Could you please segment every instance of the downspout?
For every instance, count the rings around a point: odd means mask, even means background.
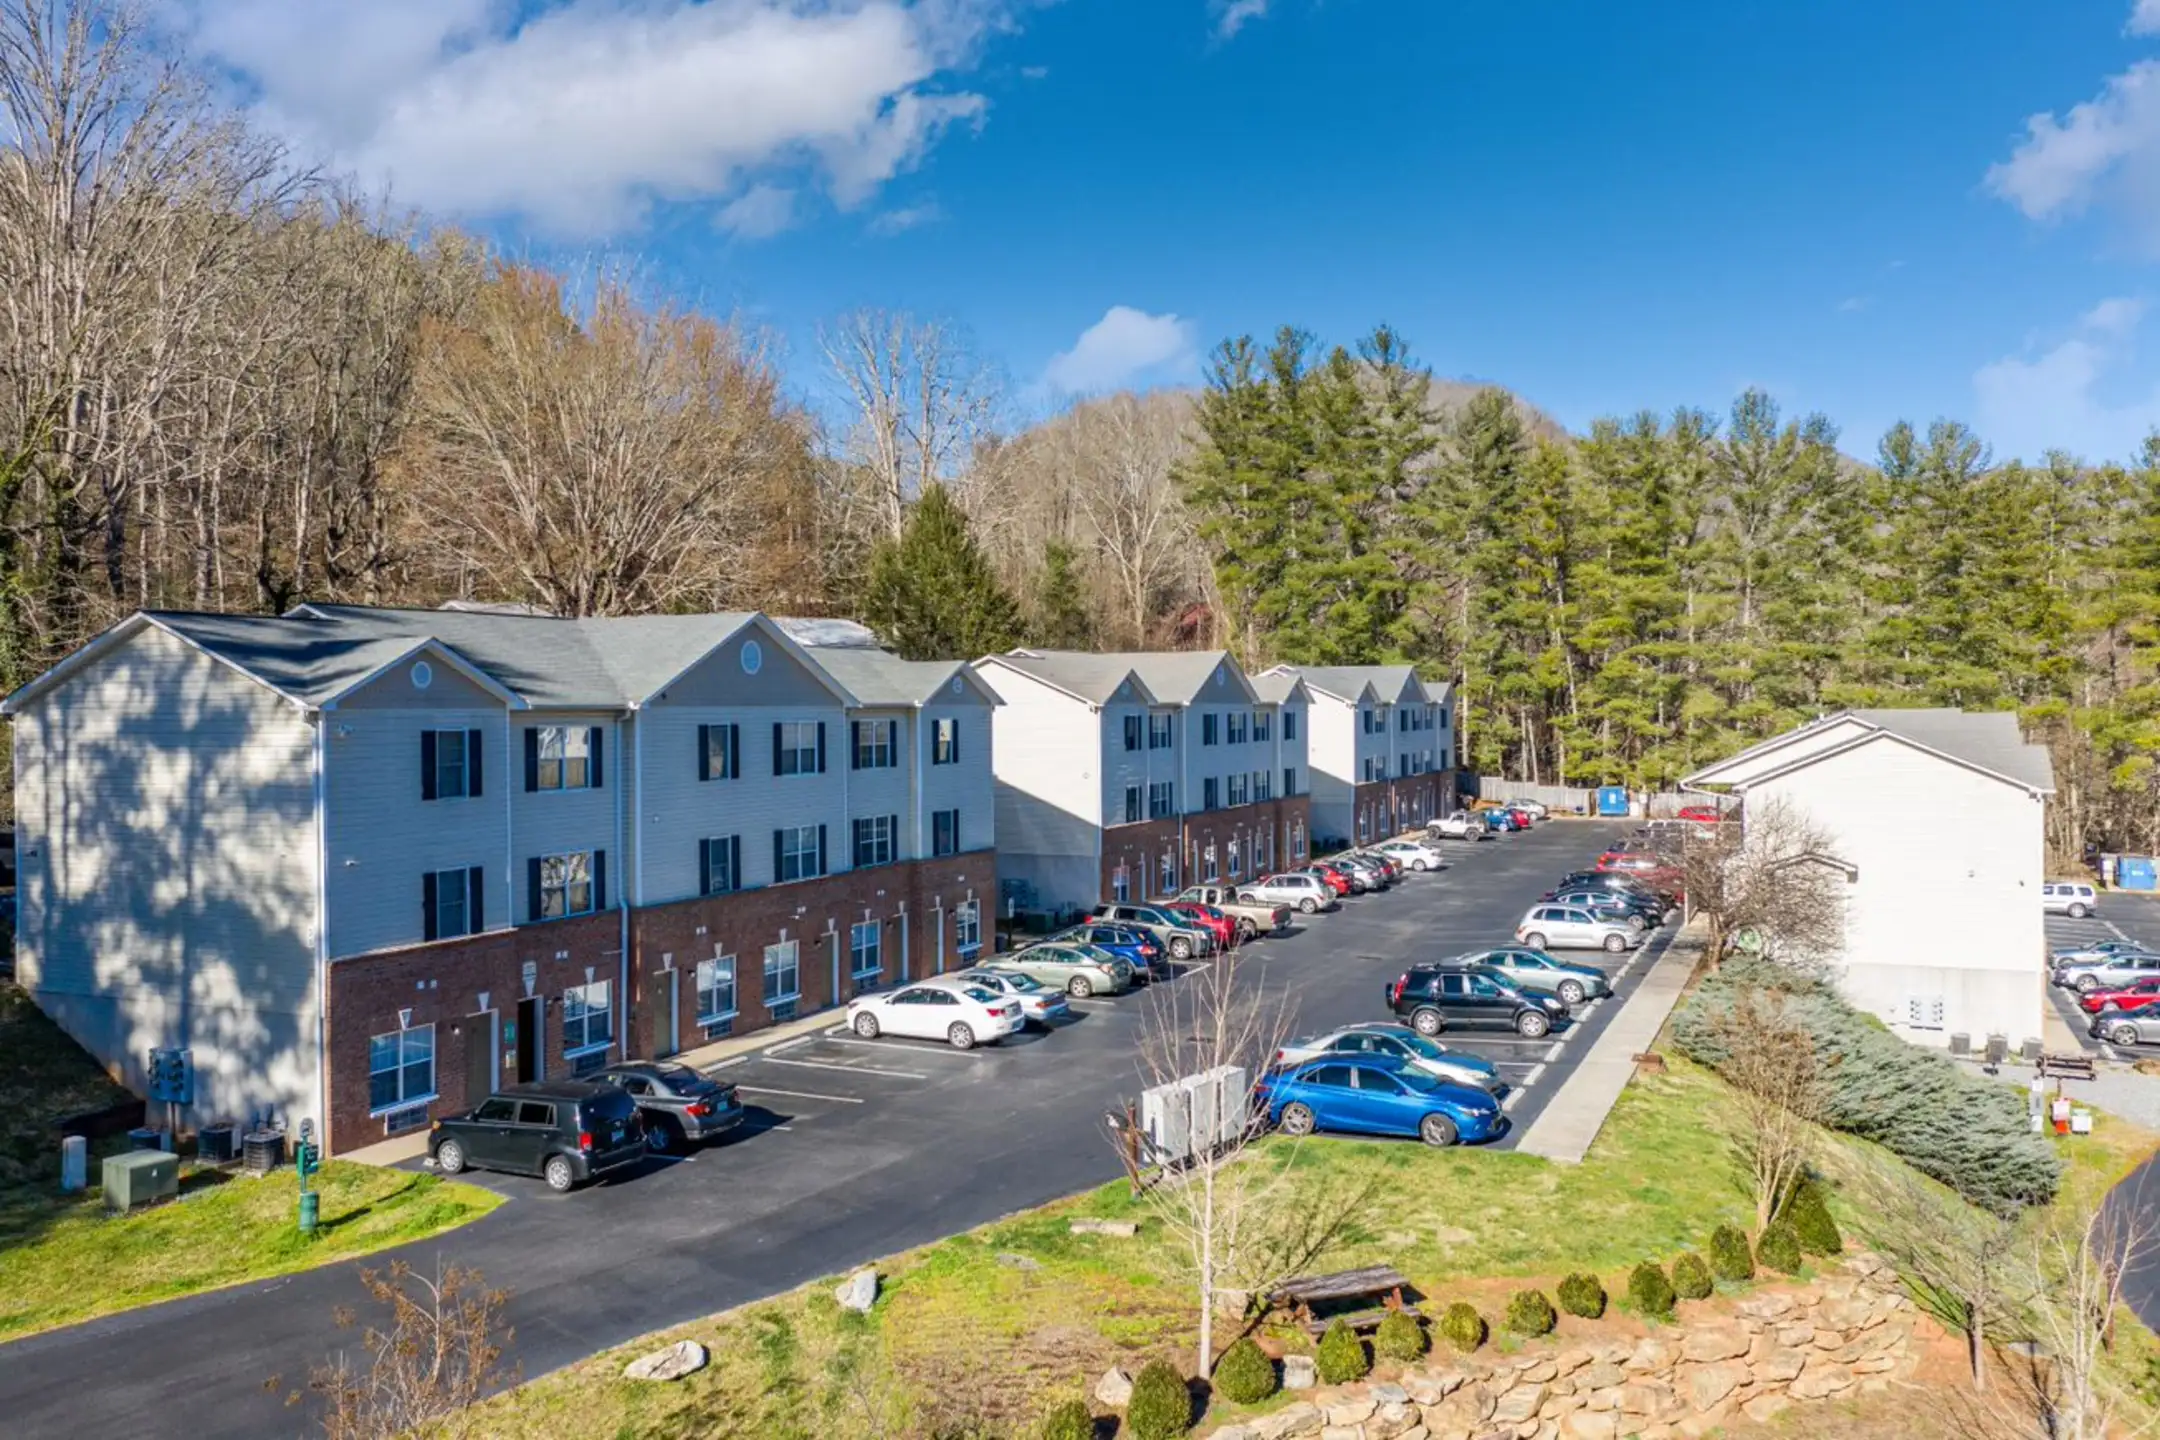
[[[631,1056],[632,1015],[629,977],[630,919],[633,897],[642,898],[642,876],[643,846],[639,844],[632,851],[633,862],[625,876],[627,893],[620,897],[619,916],[619,993],[622,998],[622,1020],[618,1040],[619,1057],[626,1060]],[[616,818],[618,851],[631,848],[625,826],[626,788],[619,779],[616,788]],[[638,751],[632,766],[632,783],[640,787],[639,800],[641,808],[642,750],[642,725],[637,725],[634,732],[634,744]],[[619,766],[627,756],[622,742],[623,718],[619,714],[614,721],[614,749]],[[629,816],[633,823],[640,808]]]
[[[326,767],[326,714],[319,710],[310,713],[314,729],[312,780],[316,851],[316,869],[314,891],[315,924],[314,929],[316,1090],[320,1137],[324,1153],[333,1153],[327,1085],[327,1036],[326,1029],[328,949]]]

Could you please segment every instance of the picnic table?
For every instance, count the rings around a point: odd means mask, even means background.
[[[2044,1054],[2039,1058],[2038,1073],[2043,1077],[2077,1078],[2091,1080],[2096,1078],[2095,1062],[2089,1054]]]
[[[1377,1266],[1320,1275],[1297,1277],[1279,1283],[1268,1292],[1267,1302],[1271,1311],[1287,1311],[1291,1320],[1313,1334],[1318,1334],[1338,1319],[1357,1332],[1374,1328],[1390,1313],[1401,1309],[1417,1314],[1416,1303],[1405,1300],[1404,1293],[1411,1282],[1391,1266]],[[1344,1310],[1335,1307],[1360,1307]]]

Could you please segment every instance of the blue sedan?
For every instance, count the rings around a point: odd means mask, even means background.
[[[1088,920],[1049,937],[1051,941],[1092,944],[1126,960],[1134,967],[1137,981],[1144,984],[1177,973],[1154,938],[1135,927]]]
[[[1413,1136],[1433,1146],[1484,1142],[1503,1134],[1508,1125],[1499,1101],[1484,1091],[1449,1082],[1393,1057],[1332,1055],[1266,1074],[1255,1088],[1271,1124],[1293,1136],[1324,1130],[1376,1135]]]

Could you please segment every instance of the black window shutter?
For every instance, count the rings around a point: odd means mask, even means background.
[[[589,780],[591,788],[601,788],[603,784],[603,731],[601,727],[589,727]]]
[[[538,921],[542,916],[542,861],[540,857],[531,857],[528,862],[528,886],[529,920]],[[528,731],[528,738],[532,734]]]
[[[438,938],[437,915],[437,872],[430,871],[423,874],[423,940],[432,941]]]
[[[821,823],[818,827],[817,862],[817,874],[822,875],[827,873],[827,826]]]
[[[437,760],[436,756],[437,732],[431,729],[420,731],[421,796],[424,801],[437,799]]]
[[[782,858],[783,832],[777,829],[773,834],[773,860],[772,879],[773,883],[780,883],[783,878]]]
[[[850,770],[861,770],[863,737],[867,734],[866,726],[868,722],[856,721],[850,723]]]
[[[740,735],[740,725],[732,723],[726,726],[728,759],[727,772],[729,778],[739,778],[742,774],[739,743]]]
[[[484,867],[474,866],[467,871],[468,883],[468,933],[479,934],[485,931],[484,880]]]
[[[592,854],[592,866],[594,901],[595,911],[608,909],[606,881],[606,852],[597,850]]]
[[[781,759],[783,740],[783,724],[776,721],[772,726],[772,758],[773,774],[778,775],[782,773]]]
[[[895,814],[888,817],[891,840],[891,859],[897,861],[902,858],[901,833],[899,822],[899,816]]]
[[[713,841],[709,839],[701,839],[699,843],[699,893],[703,895],[711,895],[712,857]]]
[[[827,765],[826,732],[827,727],[825,722],[820,721],[817,725],[817,773],[826,773]]]
[[[961,734],[957,715],[951,720],[951,743],[949,763],[957,763],[960,759],[960,742]]]
[[[886,725],[887,737],[888,765],[898,766],[898,740],[897,736],[898,724],[896,720],[887,720]]]
[[[712,777],[710,763],[710,745],[712,726],[701,723],[697,728],[697,773],[699,781],[709,781]]]
[[[523,732],[524,740],[524,787],[527,792],[535,792],[538,788],[539,762],[539,733],[537,727],[526,727]]]
[[[727,844],[729,848],[729,884],[731,890],[741,889],[743,884],[739,835],[728,837]]]
[[[468,797],[479,798],[483,795],[482,770],[482,732],[478,729],[471,729],[466,732],[467,791]]]

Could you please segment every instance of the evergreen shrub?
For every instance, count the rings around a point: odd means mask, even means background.
[[[1648,1318],[1666,1317],[1672,1314],[1676,1301],[1675,1291],[1664,1270],[1654,1262],[1646,1261],[1637,1265],[1630,1274],[1628,1289],[1630,1306],[1639,1314]]]
[[[1710,1263],[1716,1278],[1731,1282],[1747,1281],[1755,1276],[1753,1256],[1746,1234],[1738,1227],[1727,1224],[1718,1226],[1711,1236],[1709,1248]]]
[[[1813,1175],[1802,1178],[1779,1213],[1778,1220],[1791,1225],[1802,1250],[1807,1254],[1826,1257],[1840,1254],[1843,1249],[1843,1237],[1828,1207],[1826,1184]]]
[[[1701,1299],[1709,1297],[1714,1291],[1715,1285],[1709,1266],[1700,1254],[1688,1250],[1671,1262],[1671,1284],[1680,1299]]]
[[[1324,1384],[1345,1384],[1359,1379],[1369,1372],[1370,1363],[1363,1343],[1355,1333],[1339,1319],[1327,1328],[1317,1349],[1316,1362],[1317,1379]]]
[[[1757,1239],[1756,1258],[1763,1266],[1790,1275],[1798,1272],[1803,1263],[1802,1246],[1792,1226],[1781,1219],[1772,1222]]]
[[[1136,1440],[1176,1440],[1189,1432],[1193,1417],[1192,1397],[1184,1376],[1165,1360],[1149,1361],[1134,1380],[1132,1394],[1126,1409],[1124,1431]]]
[[[1571,1315],[1593,1319],[1599,1318],[1605,1312],[1608,1297],[1602,1283],[1594,1274],[1579,1272],[1564,1278],[1556,1292],[1560,1307]]]
[[[1274,1362],[1250,1337],[1243,1337],[1233,1342],[1218,1360],[1212,1383],[1214,1391],[1239,1404],[1255,1404],[1276,1393],[1279,1382]]]
[[[1416,1316],[1405,1310],[1392,1311],[1382,1319],[1374,1335],[1373,1348],[1376,1355],[1393,1361],[1406,1363],[1421,1358],[1427,1347],[1427,1338],[1423,1327]]]
[[[1466,1302],[1459,1301],[1451,1304],[1443,1314],[1439,1327],[1441,1333],[1456,1351],[1468,1354],[1476,1350],[1485,1342],[1488,1332],[1485,1322],[1473,1306]]]
[[[1505,1320],[1508,1329],[1524,1336],[1534,1337],[1548,1334],[1557,1324],[1557,1316],[1549,1299],[1539,1290],[1529,1289],[1515,1292],[1510,1298]]]
[[[1095,1432],[1094,1417],[1084,1401],[1077,1399],[1068,1399],[1053,1406],[1046,1416],[1040,1429],[1040,1440],[1094,1440]]]

